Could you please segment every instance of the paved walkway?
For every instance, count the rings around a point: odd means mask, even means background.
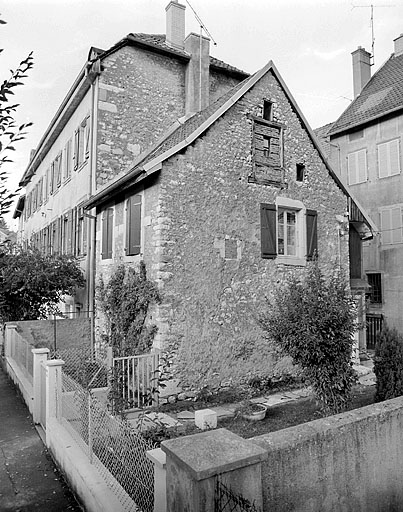
[[[82,510],[64,481],[43,444],[32,422],[30,413],[0,364],[0,512],[77,512]]]

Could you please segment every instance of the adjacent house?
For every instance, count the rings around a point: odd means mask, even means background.
[[[347,277],[351,267],[361,266],[361,240],[372,237],[371,226],[344,185],[329,165],[313,133],[273,63],[269,62],[263,69],[236,85],[206,108],[171,126],[159,142],[135,162],[131,170],[98,191],[84,205],[84,209],[96,210],[96,273],[106,281],[118,264],[134,265],[143,259],[151,278],[157,282],[163,299],[153,314],[153,321],[159,326],[154,348],[167,349],[175,362],[176,375],[185,382],[202,385],[259,375],[272,376],[290,369],[289,362],[277,357],[273,348],[263,337],[257,317],[275,283],[287,278],[287,273],[303,269],[316,254],[324,270],[339,267]],[[349,250],[349,237],[357,242]]]
[[[394,52],[372,77],[371,74],[371,56],[365,49],[359,48],[352,54],[353,62],[354,100],[336,121],[327,130],[324,144],[333,167],[365,209],[379,230],[373,239],[364,243],[363,254],[363,267],[369,285],[367,310],[368,338],[360,349],[374,348],[375,339],[384,318],[392,326],[403,332],[403,318],[401,313],[403,304],[403,276],[402,271],[403,251],[403,183],[402,160],[403,110],[403,36],[399,35],[394,41]]]
[[[175,121],[204,108],[246,77],[247,73],[210,56],[208,39],[192,33],[185,38],[185,7],[176,1],[171,1],[166,9],[167,35],[130,34],[107,50],[91,49],[87,60],[31,157],[20,183],[25,189],[25,196],[20,199],[14,214],[19,219],[20,239],[32,244],[49,254],[63,253],[76,255],[87,278],[87,287],[74,297],[67,298],[66,313],[70,315],[89,315],[94,309],[94,286],[95,278],[94,257],[95,219],[93,213],[83,211],[82,204],[107,183],[131,168],[137,157],[154,146],[167,132]]]

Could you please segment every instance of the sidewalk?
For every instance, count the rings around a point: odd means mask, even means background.
[[[40,438],[35,428],[28,410],[0,364],[0,512],[62,512],[66,511],[77,512],[82,510],[58,471]]]

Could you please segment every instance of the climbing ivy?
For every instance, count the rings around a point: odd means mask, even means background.
[[[107,283],[101,277],[97,286],[97,298],[98,306],[105,317],[107,330],[106,340],[113,348],[114,356],[138,355],[150,351],[157,328],[155,325],[145,324],[150,304],[159,302],[160,298],[155,284],[147,278],[144,262],[140,262],[138,270],[122,264],[117,267]]]

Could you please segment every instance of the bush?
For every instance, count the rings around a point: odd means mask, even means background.
[[[376,390],[375,401],[381,401],[403,395],[403,337],[398,333],[396,329],[389,329],[386,325],[382,330],[376,344],[375,353],[374,372],[376,376]]]
[[[334,414],[346,409],[351,400],[352,386],[356,380],[351,361],[353,342],[353,334],[356,328],[356,311],[354,302],[348,290],[347,281],[338,270],[334,270],[329,279],[325,279],[316,261],[313,261],[307,268],[304,274],[291,274],[284,282],[280,283],[272,297],[268,302],[269,307],[266,313],[261,317],[260,322],[269,339],[274,341],[283,352],[291,357],[294,363],[300,367],[303,374],[312,386],[315,395],[325,412]]]

